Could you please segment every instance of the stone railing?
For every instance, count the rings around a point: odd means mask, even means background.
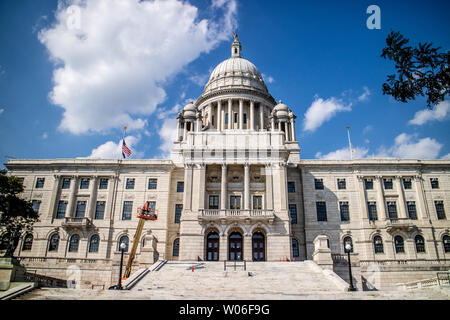
[[[438,272],[436,277],[428,279],[426,279],[415,281],[400,284],[396,285],[401,289],[406,290],[411,290],[425,288],[434,287],[441,286],[439,287],[446,286],[450,286],[450,272]]]
[[[388,266],[403,265],[420,266],[433,264],[431,265],[443,265],[441,266],[449,265],[450,267],[450,259],[435,259],[431,260],[423,259],[413,259],[409,260],[361,260],[360,263],[361,267],[364,267],[372,265]]]
[[[251,210],[229,209],[222,210],[218,209],[200,209],[199,212],[199,221],[208,221],[220,219],[231,220],[243,220],[247,219],[266,220],[270,223],[272,223],[274,218],[274,211],[272,210],[261,209]]]
[[[65,217],[64,221],[62,223],[62,227],[67,228],[77,228],[86,229],[92,226],[91,220],[89,218],[85,217],[80,218],[72,217]]]
[[[413,230],[415,226],[410,220],[409,218],[388,218],[385,223],[387,231],[388,232],[392,232],[398,230],[403,230],[409,232]]]
[[[97,259],[75,258],[69,258],[47,257],[18,257],[17,259],[21,262],[28,263],[39,262],[43,262],[47,263],[51,262],[58,263],[82,264],[87,264],[106,263],[106,264],[110,263],[110,260],[106,259]]]

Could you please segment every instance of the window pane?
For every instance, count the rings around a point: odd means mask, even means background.
[[[33,209],[37,214],[39,211],[39,210],[41,202],[40,200],[32,200],[32,205]]]
[[[124,201],[123,205],[123,209],[122,220],[131,220],[132,211],[133,203],[132,201]]]
[[[346,189],[346,180],[344,179],[338,179],[338,189]]]
[[[149,179],[148,185],[148,189],[157,189],[157,179]]]
[[[57,234],[53,234],[50,239],[49,244],[49,251],[56,251],[58,250],[59,240],[59,235]]]
[[[411,219],[416,220],[417,218],[416,206],[414,201],[410,201],[408,202],[407,203],[407,207],[409,219]]]
[[[383,253],[384,251],[382,239],[380,236],[375,236],[374,239],[374,249],[375,253]]]
[[[432,189],[438,189],[439,187],[439,185],[438,178],[430,178],[431,185]]]
[[[75,218],[83,218],[85,215],[86,205],[86,201],[77,201],[76,212],[75,214]]]
[[[69,242],[69,252],[76,252],[78,251],[79,243],[79,236],[75,234],[76,235],[72,235]]]
[[[99,236],[97,235],[93,235],[90,240],[89,247],[89,252],[98,252],[99,246]]]
[[[396,236],[394,239],[394,241],[396,253],[404,253],[404,242],[402,237],[400,236]]]
[[[373,180],[371,179],[366,179],[364,180],[365,184],[365,189],[368,190],[373,189]]]
[[[369,220],[370,220],[372,221],[377,220],[377,211],[376,202],[368,202]]]
[[[105,201],[97,201],[96,205],[95,218],[95,219],[100,220],[104,218],[105,206]]]
[[[125,247],[124,252],[128,252],[129,239],[128,236],[122,236],[119,240],[119,245],[118,249],[119,251],[121,250],[120,247],[121,243],[124,243],[125,245]]]
[[[297,222],[297,209],[296,204],[289,204],[289,208],[291,220],[291,224],[296,224]]]
[[[135,179],[133,178],[127,178],[126,183],[126,189],[134,189],[135,181]]]
[[[173,245],[173,256],[179,256],[179,240],[178,238],[174,240]]]
[[[45,178],[37,178],[36,182],[36,186],[34,187],[39,188],[43,188],[45,182]]]
[[[387,202],[388,214],[389,218],[392,219],[396,219],[398,218],[397,211],[396,202]]]
[[[446,218],[443,203],[443,201],[435,201],[435,206],[438,219],[444,219]]]
[[[182,214],[183,205],[181,204],[176,204],[175,209],[175,217],[174,222],[176,223],[180,223],[181,214]]]
[[[28,251],[32,249],[33,237],[33,235],[31,234],[27,234],[24,239],[22,249],[24,251]]]
[[[424,253],[425,251],[425,242],[423,237],[419,235],[418,234],[415,238],[415,242],[416,250],[417,253]]]
[[[320,190],[324,189],[323,180],[324,179],[315,179],[315,189]]]
[[[80,189],[87,189],[89,188],[89,184],[90,180],[89,178],[81,178],[80,183]]]
[[[108,179],[106,178],[101,178],[99,184],[99,189],[107,189],[108,185]]]
[[[444,249],[445,253],[449,253],[450,251],[450,236],[446,235],[443,236],[443,241]]]
[[[340,209],[341,221],[349,221],[349,207],[348,202],[340,202]]]
[[[56,219],[63,219],[65,216],[66,209],[68,202],[66,201],[59,201],[56,215]]]
[[[325,202],[316,202],[317,220],[320,221],[327,221],[327,217],[326,206]]]
[[[393,184],[392,179],[383,179],[384,183],[384,188],[387,189],[393,189]]]
[[[219,209],[219,196],[217,195],[213,195],[209,196],[209,209]]]
[[[412,187],[411,179],[407,178],[405,178],[404,180],[403,178],[403,183],[404,189],[411,189]]]
[[[70,188],[70,184],[71,180],[70,178],[63,178],[62,183],[62,189],[68,189]]]
[[[289,182],[288,183],[288,192],[291,193],[295,192],[295,182],[291,181]]]
[[[178,183],[177,181],[177,192],[184,192],[184,183],[183,181],[179,181]]]

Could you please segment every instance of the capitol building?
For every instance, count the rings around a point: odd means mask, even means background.
[[[241,44],[235,35],[229,58],[217,65],[199,98],[185,106],[177,116],[177,138],[173,145],[170,160],[45,159],[41,160],[11,159],[5,164],[9,174],[21,178],[25,187],[23,197],[32,202],[40,217],[31,233],[23,234],[15,253],[23,265],[41,274],[67,280],[69,266],[76,265],[82,270],[82,286],[88,288],[106,288],[117,281],[121,242],[129,253],[134,241],[139,241],[132,271],[149,266],[161,259],[171,261],[301,261],[310,260],[348,281],[345,244],[350,243],[355,281],[360,289],[371,285],[377,289],[391,288],[395,284],[434,277],[438,270],[450,270],[450,160],[388,159],[320,160],[303,160],[301,156],[301,142],[296,139],[295,125],[296,117],[290,107],[272,97],[255,65],[243,57]],[[137,211],[147,200],[157,212],[158,220],[146,222],[141,238],[133,240],[138,223]],[[378,280],[373,283],[373,270],[377,270]]]

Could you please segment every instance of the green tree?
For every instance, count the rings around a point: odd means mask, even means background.
[[[409,39],[404,38],[399,32],[391,31],[386,40],[387,45],[382,51],[381,56],[386,59],[393,60],[395,64],[396,74],[388,75],[386,83],[382,85],[383,94],[390,95],[398,101],[405,102],[409,100],[414,100],[418,95],[427,97],[427,104],[429,108],[444,100],[450,91],[450,51],[444,52],[439,52],[440,47],[433,48],[431,43],[419,43],[418,47],[407,46]]]
[[[23,192],[24,189],[21,180],[13,176],[7,176],[5,170],[0,170],[0,233],[2,236],[2,247],[6,248],[5,257],[12,257],[12,255],[17,246],[20,236],[22,232],[31,231],[33,225],[38,219],[38,214],[33,209],[31,201],[27,201],[19,197],[19,194]]]

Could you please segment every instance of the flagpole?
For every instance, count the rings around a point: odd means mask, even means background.
[[[350,132],[349,131],[350,127],[349,126],[345,127],[347,128],[348,138],[349,146],[350,156],[350,160],[352,160],[353,159],[352,154],[353,151],[352,148],[350,136]]]

